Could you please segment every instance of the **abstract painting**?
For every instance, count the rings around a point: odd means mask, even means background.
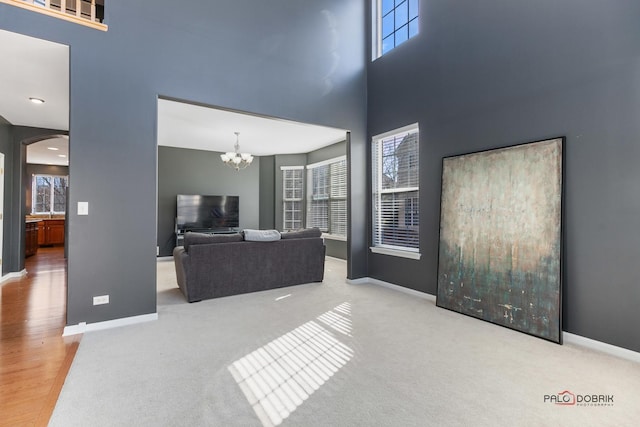
[[[561,344],[561,289],[563,154],[564,137],[442,159],[443,160],[437,302],[437,306],[445,308]]]

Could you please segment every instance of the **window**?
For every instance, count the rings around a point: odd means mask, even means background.
[[[303,201],[304,197],[303,193],[304,187],[303,181],[304,175],[304,166],[287,166],[281,168],[283,175],[283,230],[295,230],[303,227]]]
[[[347,238],[347,173],[346,156],[337,158],[307,166],[308,173],[307,227],[318,227],[325,233],[338,238]]]
[[[418,33],[419,0],[374,0],[374,14],[375,18],[374,27],[375,31],[374,50],[374,59],[378,58]]]
[[[33,175],[32,184],[32,214],[45,213],[65,213],[66,207],[66,194],[68,183],[68,176]]]
[[[373,175],[372,179],[373,197],[373,252],[384,253],[419,259],[419,136],[418,125],[414,124],[373,138],[372,155]]]

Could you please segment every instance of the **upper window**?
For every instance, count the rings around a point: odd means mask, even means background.
[[[281,166],[283,174],[283,230],[295,230],[303,227],[303,203],[304,197],[303,193],[304,187],[303,183],[304,171],[304,166]]]
[[[64,176],[38,175],[34,175],[32,182],[32,214],[39,214],[43,213],[52,214],[63,214],[66,210],[66,194],[68,183],[68,177]]]
[[[419,259],[419,139],[418,125],[414,124],[373,138],[372,155],[373,174],[372,178],[373,200],[373,246],[371,250],[376,252]]]
[[[347,234],[347,170],[346,157],[341,157],[307,166],[308,174],[307,227],[317,227],[326,234],[340,238],[346,238]]]
[[[374,14],[375,18],[374,27],[375,31],[374,50],[374,59],[383,55],[418,33],[419,0],[374,0]]]

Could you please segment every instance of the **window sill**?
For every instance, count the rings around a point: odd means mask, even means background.
[[[347,238],[343,236],[328,234],[323,233],[322,236],[323,238],[331,240],[343,241],[347,242]]]
[[[403,250],[393,249],[381,247],[370,247],[371,252],[374,253],[405,258],[417,260],[421,259],[421,254],[418,252]]]

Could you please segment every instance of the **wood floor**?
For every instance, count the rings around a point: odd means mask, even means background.
[[[66,302],[66,262],[62,247],[49,248],[39,248],[37,254],[28,258],[25,263],[27,274],[24,278],[10,281],[0,285],[0,426],[47,426],[50,417],[82,336],[61,337],[65,324]]]

